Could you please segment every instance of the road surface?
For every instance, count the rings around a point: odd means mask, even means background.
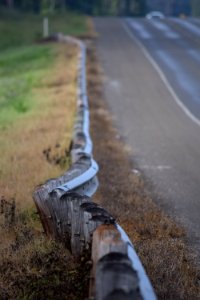
[[[193,19],[184,20],[178,19],[151,20],[132,18],[95,18],[94,23],[99,36],[97,43],[98,53],[105,77],[105,95],[119,131],[132,150],[134,160],[138,168],[144,175],[151,187],[157,202],[168,213],[185,226],[190,243],[195,250],[200,251],[200,21]]]

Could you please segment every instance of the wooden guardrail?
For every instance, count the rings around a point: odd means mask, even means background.
[[[80,52],[78,72],[77,113],[71,148],[72,165],[68,171],[58,178],[49,180],[35,189],[33,198],[40,216],[45,233],[49,236],[64,243],[76,258],[80,257],[86,250],[91,253],[92,266],[89,291],[89,295],[90,299],[101,300],[141,300],[155,300],[156,298],[149,280],[135,251],[128,237],[121,227],[117,224],[112,216],[103,208],[92,201],[91,197],[95,192],[98,186],[98,181],[96,176],[98,171],[98,166],[92,157],[92,142],[89,133],[89,113],[86,86],[86,49],[84,44],[80,41],[76,39],[58,34],[56,38],[61,42],[74,43],[80,48]]]
[[[142,299],[141,293],[140,293],[138,276],[136,272],[133,268],[130,260],[128,256],[128,249],[127,244],[123,241],[120,233],[117,228],[115,224],[104,224],[106,225],[101,225],[95,230],[93,235],[92,250],[92,255],[93,267],[92,271],[93,279],[90,286],[90,295],[98,299],[121,299],[119,300],[128,299]]]

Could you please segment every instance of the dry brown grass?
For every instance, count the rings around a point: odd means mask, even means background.
[[[89,81],[88,85],[91,111],[91,128],[94,145],[94,156],[100,166],[100,171],[99,175],[100,187],[95,199],[98,202],[112,214],[126,231],[131,239],[155,288],[158,299],[171,299],[175,300],[182,299],[188,300],[189,299],[195,300],[200,299],[200,272],[195,266],[195,260],[191,253],[190,254],[184,242],[185,234],[183,228],[176,224],[159,209],[150,197],[146,194],[144,183],[141,177],[136,175],[132,171],[133,167],[133,163],[129,161],[128,156],[123,143],[120,139],[116,129],[113,128],[112,119],[107,109],[102,87],[102,74],[100,70],[94,45],[90,43],[88,65],[88,75]]]
[[[44,235],[35,230],[37,221],[34,215],[30,216],[26,212],[20,213],[18,211],[17,217],[13,226],[1,226],[1,232],[0,239],[1,247],[0,251],[1,255],[0,260],[0,300],[14,300],[23,299],[38,300],[55,299],[78,300],[83,299],[87,293],[87,289],[89,268],[86,264],[87,257],[82,257],[81,261],[77,262],[63,245],[47,239]]]
[[[0,165],[1,175],[0,189],[1,193],[0,198],[0,299],[5,300],[32,299],[30,300],[57,299],[77,300],[84,299],[87,294],[89,267],[86,263],[88,257],[82,257],[80,261],[74,261],[72,256],[62,244],[53,242],[42,234],[40,222],[33,207],[32,192],[35,186],[62,173],[62,168],[68,168],[68,162],[65,158],[67,149],[70,143],[76,105],[77,48],[67,45],[54,45],[56,52],[56,63],[46,75],[39,86],[34,92],[35,110],[24,119],[16,122],[12,127],[2,130],[0,140],[1,145],[0,152]],[[16,200],[16,209],[13,214],[11,197]],[[2,202],[1,196],[5,196]]]
[[[76,105],[76,88],[77,54],[77,49],[71,46],[61,45],[56,46],[57,57],[56,62],[52,69],[47,72],[40,85],[34,92],[33,99],[36,105],[33,112],[7,129],[1,131],[0,140],[1,147],[0,152],[0,194],[6,198],[15,198],[17,202],[21,204],[23,208],[32,206],[32,192],[35,186],[43,182],[49,178],[58,176],[62,172],[59,166],[55,164],[51,164],[47,161],[43,152],[46,149],[50,148],[53,154],[61,155],[69,145],[70,141]],[[65,168],[69,167],[65,164]]]

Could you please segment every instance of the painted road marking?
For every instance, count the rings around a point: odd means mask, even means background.
[[[151,23],[156,29],[162,32],[163,32],[164,35],[168,38],[172,39],[176,39],[180,38],[180,35],[172,30],[169,26],[156,20],[152,20]]]
[[[168,89],[170,93],[174,99],[177,104],[184,112],[196,125],[200,126],[200,120],[192,114],[188,108],[184,105],[174,90],[166,77],[161,69],[156,62],[149,53],[139,40],[135,37],[127,25],[122,20],[122,25],[124,29],[130,38],[140,47],[142,51],[145,56],[155,69],[159,75],[161,79]]]
[[[134,21],[130,20],[132,21],[129,20],[130,26],[137,31],[141,38],[144,39],[150,39],[154,37],[145,29],[144,25],[138,22]]]

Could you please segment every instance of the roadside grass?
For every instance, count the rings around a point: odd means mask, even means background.
[[[77,300],[84,299],[87,293],[88,268],[85,263],[86,258],[82,257],[81,261],[77,262],[66,248],[60,243],[48,239],[40,232],[36,230],[37,217],[33,214],[31,215],[25,212],[18,212],[16,222],[9,226],[3,225],[1,215],[0,254],[0,299],[4,299],[15,300],[24,299],[34,300],[38,299],[43,300],[50,299]]]
[[[200,293],[200,270],[196,265],[195,254],[187,247],[185,242],[186,238],[184,229],[167,216],[154,202],[150,197],[145,190],[145,185],[142,177],[133,173],[133,162],[129,161],[127,151],[124,146],[123,140],[119,136],[118,132],[113,126],[113,120],[108,110],[103,92],[103,75],[100,68],[94,44],[90,43],[88,53],[88,90],[90,102],[91,122],[91,128],[94,145],[94,157],[98,161],[100,168],[99,176],[100,185],[94,200],[110,212],[125,230],[131,239],[142,262],[153,285],[158,299],[177,299],[187,300],[189,299],[198,300]]]
[[[32,109],[34,104],[32,100],[32,92],[33,88],[40,84],[41,79],[45,76],[43,70],[51,66],[54,60],[54,55],[53,48],[43,44],[39,46],[36,42],[40,41],[42,34],[42,24],[43,16],[29,15],[22,14],[18,12],[9,13],[5,11],[0,12],[0,97],[0,127],[4,126],[18,118]],[[65,11],[67,12],[60,14],[49,15],[50,33],[61,32],[72,35],[83,34],[87,32],[87,26],[88,26],[86,17],[79,14]]]
[[[43,76],[38,83],[38,77],[35,85],[30,85],[28,93],[31,108],[27,113],[16,111],[11,105],[6,103],[7,116],[11,117],[10,123],[5,123],[5,119],[0,123],[4,125],[0,130],[1,132],[0,141],[1,145],[0,152],[0,175],[1,179],[0,184],[1,195],[9,199],[14,197],[17,203],[21,203],[22,208],[33,204],[32,193],[34,187],[49,178],[60,175],[61,171],[59,158],[65,155],[71,139],[71,135],[76,103],[76,80],[77,58],[77,49],[73,47],[62,45],[53,45],[51,50],[56,58],[52,59],[51,68],[48,64],[47,69],[41,71]],[[43,152],[48,149],[51,152],[48,161]],[[63,163],[62,168],[67,168],[69,164],[69,160]],[[28,101],[23,94],[21,96],[26,105]],[[57,156],[57,164],[50,159]],[[16,120],[17,112],[19,116]]]
[[[32,44],[35,41],[37,41],[42,38],[43,32],[43,20],[44,16],[42,15],[23,14],[18,12],[13,12],[12,14],[3,12],[2,14],[0,11],[0,50],[11,48],[15,48]],[[49,20],[49,28],[50,34],[61,32],[65,34],[77,36],[87,33],[87,18],[84,16],[77,13],[67,11],[62,13],[45,15]]]
[[[57,177],[69,167],[68,147],[71,140],[71,135],[76,106],[76,84],[78,49],[72,46],[60,45],[51,45],[55,58],[52,63],[43,72],[43,76],[31,92],[32,109],[22,117],[14,120],[0,129],[0,181],[1,201],[0,222],[0,299],[61,299],[81,299],[85,289],[85,278],[80,278],[79,266],[81,262],[75,262],[69,252],[61,245],[49,240],[43,236],[40,223],[36,214],[32,198],[32,194],[34,187],[52,177]],[[11,204],[14,198],[16,207],[14,217],[11,216]],[[2,206],[5,201],[5,207]],[[48,152],[48,156],[44,153]]]
[[[19,118],[33,109],[34,101],[32,101],[33,93],[33,89],[39,85],[42,78],[46,75],[45,71],[50,68],[54,61],[54,54],[53,47],[32,45],[30,46],[25,46],[15,49],[10,49],[2,51],[0,55],[0,128],[14,122]]]
[[[32,40],[36,38],[34,26],[38,28],[34,17],[33,25],[30,20],[15,20],[9,21],[4,19],[0,21],[0,39],[2,38],[0,58],[0,299],[9,299],[13,300],[20,299],[83,299],[86,295],[88,272],[84,258],[80,262],[75,261],[69,252],[60,244],[47,239],[43,234],[40,222],[36,212],[32,198],[32,194],[34,187],[50,178],[59,176],[69,167],[70,161],[68,150],[71,139],[72,129],[76,107],[76,88],[78,49],[71,45],[48,43],[34,44]],[[10,37],[5,37],[6,31],[2,33],[2,22],[7,23]]]
[[[9,13],[4,11],[0,13],[0,133],[0,176],[1,180],[0,185],[1,195],[7,198],[15,197],[16,201],[21,203],[25,206],[32,202],[31,195],[33,187],[43,181],[51,177],[60,175],[60,169],[52,164],[53,160],[67,167],[64,156],[70,140],[75,108],[76,73],[77,51],[74,47],[68,47],[45,43],[33,43],[41,36],[42,26],[42,16],[26,15],[17,12]],[[62,31],[70,34],[87,32],[87,21],[85,17],[71,12],[49,16],[51,32],[56,31]],[[40,164],[44,164],[42,170]],[[44,161],[45,154],[47,159]]]

